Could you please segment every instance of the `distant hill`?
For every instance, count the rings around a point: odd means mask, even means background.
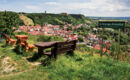
[[[130,21],[130,17],[99,17],[87,16],[89,19],[98,20],[126,20]]]
[[[129,27],[130,27],[130,17],[98,17],[88,16],[86,17],[92,20],[98,21],[99,20],[127,20],[128,22],[126,26]]]
[[[86,24],[94,26],[95,25],[93,21],[87,17],[81,14],[61,14],[47,13],[30,13],[18,12],[20,13],[14,12],[10,12],[15,14],[18,15],[17,19],[19,23],[17,24],[20,25],[32,26],[35,25],[39,25],[43,26],[41,25],[48,23],[46,24],[59,25],[63,25],[68,23],[69,24],[74,24],[72,25],[81,24]],[[6,22],[3,20],[3,21],[2,20],[2,18],[1,17],[3,17],[4,17],[5,12],[3,11],[4,12],[0,12],[0,14],[2,14],[0,17],[0,21],[1,20],[3,22]],[[6,11],[6,13],[9,13],[9,11]]]
[[[45,13],[29,13],[25,14],[22,14],[33,20],[33,21],[36,26],[37,24],[42,25],[46,23],[56,25],[64,25],[65,23],[74,24],[83,24],[88,23],[88,25],[91,21],[83,15],[79,14],[66,14],[68,15],[63,14],[59,14]]]

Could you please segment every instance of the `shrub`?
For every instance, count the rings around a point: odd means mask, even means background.
[[[87,47],[86,44],[81,44],[77,45],[77,50],[82,51],[89,51],[87,52],[91,51],[91,48]]]
[[[19,32],[13,33],[16,35],[30,35],[26,32],[21,31],[23,32]]]
[[[48,38],[51,40],[49,41],[64,41],[64,39],[62,37],[58,36],[52,36]]]
[[[117,43],[113,43],[113,45],[112,43],[110,47],[111,53],[112,56],[117,53],[118,48],[117,50],[118,43],[117,45]]]
[[[121,45],[120,47],[122,52],[123,52],[127,51],[128,47],[127,45]]]
[[[13,29],[14,26],[17,27],[19,26],[21,21],[20,21],[18,13],[7,11],[8,12],[4,11],[6,12],[0,12],[0,29],[1,27],[0,31],[0,35],[4,36],[2,35],[7,34],[11,36],[14,30]]]
[[[39,36],[40,37],[36,40],[39,41],[45,42],[52,41],[64,41],[64,39],[62,37],[58,36],[50,36],[43,35]]]
[[[78,37],[79,42],[83,42],[83,37],[81,36]]]

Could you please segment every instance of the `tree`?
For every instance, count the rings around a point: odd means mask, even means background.
[[[79,36],[78,38],[79,42],[83,42],[84,41],[82,36]]]
[[[70,25],[67,29],[67,31],[72,30],[72,27]]]
[[[6,12],[1,12],[0,15],[0,21],[1,19],[0,24],[0,31],[2,34],[1,33],[2,37],[4,33],[5,34],[7,34],[11,36],[12,35],[14,30],[13,31],[13,27],[18,27],[20,22],[19,15],[16,13],[12,12],[8,12],[4,11]]]

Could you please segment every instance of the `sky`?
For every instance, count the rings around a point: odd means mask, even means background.
[[[36,13],[45,12],[45,11],[49,13],[60,13],[65,12],[71,14],[84,14],[86,16],[96,16],[113,17],[130,17],[130,0],[0,0],[0,11],[6,11],[4,10],[10,11],[21,12]]]

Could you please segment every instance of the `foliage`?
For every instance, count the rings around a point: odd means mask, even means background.
[[[7,64],[16,63],[17,66],[15,67],[18,68],[12,72],[10,72],[8,73],[8,72],[5,73],[5,72],[4,73],[1,70],[3,68],[1,67],[2,65],[0,65],[0,80],[1,80],[1,77],[2,75],[6,75],[11,73],[11,74],[14,74],[15,73],[30,69],[31,65],[27,64],[27,60],[24,60],[21,55],[16,54],[13,50],[12,47],[9,46],[8,47],[2,47],[3,46],[3,43],[2,44],[0,44],[0,64],[1,64],[1,62],[4,58],[7,58],[7,57],[11,58],[11,60],[13,62],[7,63]],[[13,67],[14,65],[12,65],[9,67],[11,69],[11,67]],[[6,64],[6,63],[5,64]],[[2,72],[2,73],[1,73]]]
[[[128,44],[128,40],[129,40],[128,36],[122,32],[121,31],[120,40],[121,45],[125,45]],[[118,42],[118,35],[117,34],[114,36],[116,42],[117,40]]]
[[[26,32],[20,31],[22,32],[16,32],[13,34],[18,35],[30,35]]]
[[[3,48],[2,45],[5,43],[0,43],[0,61],[1,61],[6,57],[11,57],[12,60],[17,63],[17,67],[16,71],[4,74],[4,73],[0,74],[0,80],[39,80],[129,80],[130,65],[128,62],[122,61],[113,60],[112,58],[104,56],[100,58],[98,54],[94,54],[94,57],[87,53],[89,53],[91,52],[91,48],[86,47],[86,45],[77,45],[77,49],[75,50],[74,55],[73,57],[65,54],[61,55],[59,55],[56,61],[52,59],[52,60],[46,57],[48,56],[43,56],[37,59],[33,62],[30,62],[28,58],[32,57],[35,53],[35,52],[31,52],[32,56],[28,55],[29,54],[31,53],[24,53],[24,54],[28,54],[23,57],[22,55],[18,55],[18,53],[13,51],[12,47],[7,47]],[[40,60],[41,65],[37,65],[37,66],[31,64],[35,64],[35,62],[39,62]],[[0,65],[0,71],[1,69],[1,63]],[[38,53],[36,52],[36,55]],[[37,48],[36,50],[37,51]],[[45,65],[46,64],[48,65]]]
[[[108,36],[107,35],[103,35],[103,39],[108,40]]]
[[[84,41],[82,36],[79,36],[78,38],[79,42],[83,42]]]
[[[71,30],[72,32],[72,27],[70,25],[67,29],[67,31]]]
[[[2,35],[5,34],[12,35],[14,30],[13,31],[13,27],[17,27],[21,24],[21,20],[19,19],[19,15],[17,13],[13,12],[8,12],[4,11],[6,12],[0,12],[0,31]]]
[[[43,35],[39,36],[40,37],[36,40],[39,41],[45,42],[54,41],[63,41],[65,40],[61,37],[59,36],[50,36]]]
[[[86,26],[81,26],[81,27],[77,29],[76,27],[73,31],[75,31],[73,32],[79,35],[81,35],[85,37],[88,37],[88,33],[89,29],[88,31]]]
[[[81,51],[86,52],[84,51],[89,52],[91,51],[91,48],[87,47],[86,44],[81,44],[77,45],[77,49],[76,47],[77,50],[83,52]]]
[[[118,44],[119,43],[112,43],[110,47],[111,55],[113,56],[117,54],[118,48],[117,50]]]
[[[113,80],[129,80],[130,73],[129,75],[130,69],[130,64],[126,62],[121,62],[108,58],[102,58],[89,55],[88,54],[75,52],[75,56],[73,57],[72,57],[65,55],[59,55],[58,59],[55,61],[49,60],[52,62],[46,66],[41,65],[35,66],[37,67],[33,69],[35,70],[28,69],[28,71],[22,73],[17,75],[15,75],[4,77],[0,77],[0,79],[5,80],[12,80],[16,79],[23,80],[57,80]],[[43,58],[42,64],[43,63],[45,63]]]
[[[120,47],[122,52],[126,52],[128,50],[128,46],[126,45],[121,45]]]
[[[107,28],[104,32],[104,39],[116,40],[114,41],[118,42],[118,30],[113,30],[115,31],[107,30]],[[124,34],[123,31],[121,31],[120,40],[121,45],[124,45],[128,44],[129,40],[129,39],[128,35]],[[100,30],[99,35],[102,34]]]
[[[85,16],[81,15],[74,15],[76,16],[70,15],[57,14],[43,13],[31,13],[29,14],[28,12],[27,16],[33,20],[36,26],[36,24],[38,24],[42,25],[46,23],[56,25],[62,25],[66,23],[73,24],[78,24],[85,23],[85,21],[87,18]],[[77,18],[77,16],[82,16],[79,18]]]
[[[130,27],[130,23],[129,21],[126,25],[126,27]]]
[[[23,55],[28,53],[25,52],[25,48],[21,46],[17,45],[16,45],[14,49],[14,51],[18,54]]]

